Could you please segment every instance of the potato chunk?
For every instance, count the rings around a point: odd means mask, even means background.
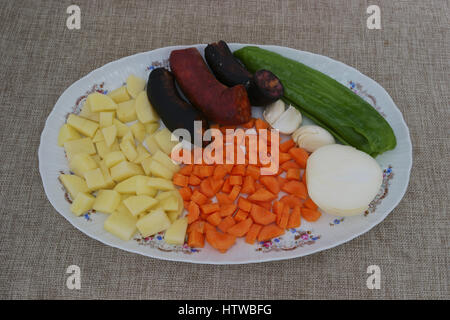
[[[155,122],[159,120],[159,118],[157,114],[151,105],[148,99],[146,91],[142,91],[137,97],[135,106],[136,110],[136,114],[139,121],[144,124],[152,122]]]
[[[113,111],[117,109],[117,104],[109,96],[96,92],[89,94],[87,98],[87,103],[89,103],[90,108],[92,112],[111,111]]]
[[[79,192],[71,205],[70,210],[77,216],[79,216],[85,213],[91,209],[95,200],[95,197],[87,193],[81,192]]]
[[[142,217],[137,221],[136,225],[141,234],[145,237],[150,236],[167,229],[170,227],[171,223],[169,219],[164,211],[160,209],[157,209],[152,211],[148,214]]]
[[[177,245],[181,245],[184,244],[185,240],[187,227],[188,223],[187,218],[180,218],[172,223],[172,224],[166,231],[164,237],[165,242],[169,244]]]
[[[94,159],[89,155],[85,153],[80,153],[73,156],[70,161],[69,164],[70,169],[77,175],[81,177],[84,177],[84,173],[91,170],[98,168],[98,166]]]
[[[119,205],[121,201],[121,197],[119,193],[113,190],[99,190],[97,196],[93,205],[93,209],[100,212],[107,213],[113,213]]]
[[[78,131],[74,129],[74,128],[67,124],[65,124],[60,128],[58,136],[58,144],[59,146],[63,146],[65,142],[82,138]]]
[[[144,172],[141,166],[127,161],[123,161],[118,164],[114,166],[110,169],[111,175],[114,180],[118,182],[126,179],[135,175],[140,175],[144,174]]]
[[[109,232],[123,240],[126,241],[130,240],[132,236],[136,233],[137,228],[136,227],[137,218],[132,215],[126,207],[122,204],[120,204],[116,211],[111,214],[104,222],[104,229]]]
[[[118,104],[117,113],[117,117],[120,121],[125,123],[130,122],[137,120],[136,110],[135,105],[136,101],[134,100],[135,99],[124,102]]]
[[[75,175],[65,174],[60,174],[59,179],[73,200],[80,192],[88,193],[89,189],[84,179]]]
[[[87,187],[88,185],[89,190],[94,191],[106,187],[106,182],[104,178],[103,174],[100,168],[95,168],[97,169],[90,170],[84,173],[84,177],[86,181]]]
[[[96,150],[93,143],[91,138],[82,138],[76,140],[66,141],[64,144],[64,148],[66,152],[66,154],[69,160],[70,161],[73,156],[80,153],[85,153],[90,155],[94,155],[96,152]]]
[[[133,215],[134,216],[136,216],[142,213],[143,213],[154,206],[158,203],[158,200],[146,195],[140,195],[136,196],[132,196],[124,200],[124,204],[130,211]]]
[[[130,100],[130,96],[125,86],[122,86],[108,93],[108,96],[112,98],[116,103],[121,103]]]
[[[172,149],[179,143],[174,136],[173,140],[174,139],[172,142],[172,134],[167,128],[161,129],[163,130],[158,131],[154,134],[154,138],[158,146],[163,152],[167,154],[171,154]]]
[[[99,124],[95,122],[81,117],[74,114],[70,114],[67,120],[67,124],[69,125],[85,136],[92,137],[94,136],[99,126]]]
[[[127,78],[126,83],[126,88],[129,94],[134,98],[136,98],[140,92],[142,92],[145,88],[146,81],[143,79],[134,75],[131,75]]]

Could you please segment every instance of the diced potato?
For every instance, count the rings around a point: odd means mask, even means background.
[[[137,221],[136,225],[140,233],[145,237],[150,236],[167,229],[170,227],[171,223],[165,212],[160,209],[156,209],[158,210],[153,210],[148,214],[142,217]]]
[[[172,181],[161,178],[159,178],[149,177],[148,184],[150,187],[165,191],[171,190],[175,190],[175,188],[172,182]]]
[[[105,141],[105,139],[103,135],[102,130],[97,130],[97,131],[95,135],[92,140],[94,143],[102,141]]]
[[[81,138],[81,136],[78,131],[74,129],[74,128],[67,124],[65,124],[60,128],[58,136],[58,144],[59,146],[63,146],[65,142],[73,140],[76,140]]]
[[[95,122],[81,117],[74,114],[70,114],[67,120],[67,124],[74,128],[75,129],[82,134],[88,137],[93,137],[95,134],[99,126],[99,124]]]
[[[99,190],[93,205],[93,209],[100,212],[107,213],[112,213],[116,210],[119,205],[121,201],[121,195],[117,192],[113,190]]]
[[[144,170],[144,171],[146,175],[150,175],[151,173],[150,167],[153,160],[151,157],[148,157],[141,161],[141,165]]]
[[[130,177],[119,183],[115,186],[114,190],[122,194],[136,194],[137,192],[137,181],[140,176],[141,175],[136,175],[131,177]]]
[[[136,148],[137,154],[138,154],[137,158],[132,162],[136,163],[142,163],[143,160],[152,156],[150,154],[144,146],[138,143],[137,147]]]
[[[143,79],[134,75],[131,75],[127,78],[126,83],[126,88],[131,97],[136,98],[140,92],[142,92],[145,88],[146,81]]]
[[[127,90],[125,86],[122,86],[108,93],[108,96],[112,98],[116,103],[121,103],[130,100],[130,97]]]
[[[101,160],[100,156],[97,154],[93,155],[91,157],[97,164],[98,166]]]
[[[114,151],[110,153],[109,153],[104,157],[104,161],[107,168],[110,168],[123,161],[127,160],[121,151]]]
[[[145,140],[146,146],[147,144],[148,149],[152,155],[156,153],[160,149],[155,139],[154,134],[147,136],[147,138]]]
[[[89,94],[87,98],[87,102],[89,103],[90,109],[92,112],[113,111],[117,109],[117,105],[109,96],[96,92]]]
[[[163,209],[165,211],[176,211],[178,208],[178,199],[173,195],[170,196],[160,201],[158,207]]]
[[[103,128],[108,127],[113,125],[113,120],[115,117],[115,112],[108,112],[104,111],[106,112],[100,112],[100,117],[99,124],[100,128]]]
[[[91,209],[95,200],[95,197],[87,193],[81,192],[79,192],[72,203],[70,207],[71,212],[75,214],[77,216],[79,216],[85,213]]]
[[[164,237],[165,242],[169,244],[178,245],[183,245],[185,241],[186,234],[187,228],[188,223],[187,218],[180,218],[172,223],[170,227],[166,230]]]
[[[138,141],[142,143],[144,140],[146,136],[146,130],[144,124],[140,123],[141,122],[137,122],[130,126],[130,128],[134,136]]]
[[[169,219],[172,223],[176,221],[179,217],[179,214],[175,211],[167,211],[166,213]]]
[[[99,122],[99,113],[97,112],[92,112],[89,105],[88,101],[86,100],[83,105],[79,114],[79,116],[97,122]]]
[[[135,233],[137,229],[136,225],[137,221],[137,217],[133,216],[126,207],[121,204],[117,210],[107,217],[104,223],[104,229],[109,232],[123,240],[126,241],[130,240]],[[126,210],[119,210],[120,207],[124,207]]]
[[[71,170],[72,171],[77,175],[81,177],[84,177],[84,173],[91,170],[98,168],[98,165],[91,156],[85,153],[78,153],[80,154],[75,154],[71,159],[69,163],[69,166]]]
[[[123,161],[118,164],[110,168],[111,175],[114,180],[118,182],[122,181],[132,176],[136,175],[140,175],[144,174],[144,172],[141,166],[137,164],[132,163],[125,161]]]
[[[152,159],[153,159],[163,165],[174,173],[179,171],[180,169],[179,165],[172,161],[172,160],[168,155],[163,152],[159,150],[154,154],[153,153]]]
[[[173,176],[173,172],[157,161],[153,160],[155,161],[152,161],[149,167],[152,176],[158,177],[166,179],[171,180]]]
[[[170,209],[174,209],[172,210],[167,210],[168,209],[167,207],[166,212],[169,218],[172,222],[176,220],[180,216],[184,209],[184,203],[182,198],[178,191],[179,190],[173,190],[171,191],[160,192],[155,198],[160,201],[160,203],[158,207],[162,207],[161,202],[163,202],[167,199],[170,198],[175,197],[177,204],[176,209],[174,204],[173,208],[172,206]]]
[[[118,104],[117,113],[117,117],[120,121],[125,123],[130,122],[137,120],[135,105],[136,100],[135,99],[127,101]]]
[[[93,191],[107,187],[106,186],[106,182],[104,178],[103,174],[100,168],[96,168],[88,171],[84,173],[84,177],[86,181],[86,183],[90,191]]]
[[[113,142],[113,143],[109,148],[106,144],[106,141],[100,141],[95,144],[97,151],[98,155],[102,158],[103,158],[108,154],[114,151],[120,151],[120,149],[119,145],[117,141]]]
[[[109,147],[113,144],[116,139],[117,131],[117,129],[115,125],[111,125],[111,126],[103,128],[101,131],[102,131],[106,145]]]
[[[139,195],[147,195],[151,197],[154,197],[157,193],[157,189],[148,186],[148,179],[149,177],[141,175],[139,176],[134,176],[138,178],[136,178],[136,194]]]
[[[135,144],[129,140],[127,139],[126,141],[124,138],[120,144],[120,148],[123,153],[129,161],[132,161],[136,159],[138,155],[136,150],[135,148]]]
[[[173,136],[174,141],[172,141],[172,134],[167,128],[163,128],[163,129],[154,133],[154,138],[157,144],[162,151],[167,154],[171,154],[172,149],[179,143],[175,136],[174,138]]]
[[[148,99],[146,91],[142,91],[137,97],[135,106],[137,118],[141,123],[145,124],[151,122],[155,122],[159,120],[159,118],[157,114],[151,105]]]
[[[92,139],[87,137],[88,138],[83,138],[75,140],[68,141],[64,143],[64,148],[66,152],[67,156],[69,160],[75,155],[81,153],[85,153],[91,155],[95,154],[96,150],[92,141]]]
[[[126,141],[126,140],[130,141],[133,145],[135,144],[135,140],[133,134],[131,130],[129,130],[123,137],[121,141],[122,142]]]
[[[146,195],[137,195],[135,196],[131,196],[125,200],[124,199],[124,204],[130,211],[134,216],[136,216],[141,213],[145,212],[155,206],[158,202],[156,199]]]
[[[171,197],[175,195],[175,192],[179,192],[176,190],[170,190],[168,191],[160,191],[155,198],[158,200],[162,201],[163,200]]]
[[[113,180],[108,167],[106,165],[104,160],[103,160],[99,162],[99,166],[102,172],[105,182],[105,189],[109,189],[114,188],[115,184],[116,184],[114,180]]]
[[[75,198],[80,192],[87,193],[89,192],[89,189],[84,179],[75,175],[65,174],[60,174],[59,179],[69,194],[72,199],[76,199]]]
[[[117,119],[114,119],[113,122],[117,129],[117,137],[121,138],[121,137],[125,136],[129,131],[130,133],[130,128]]]
[[[144,124],[147,134],[153,134],[160,126],[159,122],[150,122],[152,123],[148,123]]]

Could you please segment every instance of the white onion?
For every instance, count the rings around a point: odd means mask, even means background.
[[[311,154],[308,159],[306,168],[308,192],[312,200],[325,212],[336,215],[343,216],[347,216],[359,214],[365,211],[370,203],[376,196],[381,186],[382,180],[382,170],[376,161],[369,155],[352,147],[335,144],[321,147]]]

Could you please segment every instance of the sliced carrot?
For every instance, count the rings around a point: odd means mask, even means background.
[[[211,214],[205,219],[212,225],[215,226],[219,225],[222,219],[219,212],[215,212]]]
[[[288,153],[280,152],[279,155],[279,163],[282,164],[292,159],[292,156]]]
[[[230,180],[231,179],[227,178],[224,183],[222,189],[223,192],[227,193],[231,192],[232,188],[231,183],[230,185]]]
[[[227,232],[228,229],[236,224],[235,220],[230,216],[226,216],[217,226],[217,228],[223,232]]]
[[[215,180],[222,180],[227,174],[228,173],[225,166],[220,164],[216,166],[214,170],[213,176]]]
[[[237,205],[233,203],[229,203],[231,204],[227,204],[221,205],[219,210],[221,217],[224,217],[233,215],[237,208]]]
[[[299,166],[304,169],[306,166],[307,160],[309,156],[307,152],[304,149],[300,148],[291,148],[289,151],[289,153]]]
[[[262,187],[249,196],[248,199],[253,201],[261,201],[263,202],[270,201],[276,198],[276,195],[269,191],[263,187]]]
[[[301,216],[307,221],[312,222],[316,221],[320,218],[321,214],[320,211],[307,208],[301,208]]]
[[[217,180],[213,178],[210,177],[210,183],[214,193],[215,194],[221,190],[224,183],[224,181],[223,179]]]
[[[295,146],[295,142],[291,139],[288,140],[284,142],[279,145],[279,148],[281,152],[288,152],[289,150],[290,149]]]
[[[259,134],[259,130],[267,129],[269,126],[269,124],[265,121],[259,118],[258,117],[255,121],[255,127]]]
[[[302,207],[303,206],[302,201],[299,197],[297,197],[294,195],[285,195],[287,196],[283,196],[280,200],[285,205],[291,208],[291,209],[295,207],[296,206]]]
[[[253,223],[253,220],[250,218],[248,218],[234,225],[227,230],[227,233],[237,237],[243,237],[248,232],[250,228]]]
[[[193,168],[193,165],[191,164],[189,164],[184,166],[177,172],[179,173],[186,176],[190,176],[192,172]]]
[[[248,212],[250,212],[252,205],[252,203],[246,199],[242,197],[240,197],[238,201],[238,207],[242,210]]]
[[[301,211],[300,207],[294,207],[293,211],[292,212],[289,217],[288,222],[286,226],[286,229],[296,228],[300,226],[301,224]]]
[[[231,191],[228,196],[232,201],[236,200],[241,190],[241,186],[235,185],[234,185]]]
[[[290,194],[296,195],[302,199],[307,199],[307,192],[306,187],[302,182],[298,181],[291,180],[284,183],[284,184],[281,189],[286,192]]]
[[[261,176],[260,179],[261,183],[271,192],[276,195],[280,192],[280,186],[279,186],[277,178],[273,176],[263,175],[265,176]]]
[[[287,170],[286,177],[287,180],[300,180],[300,169],[291,168]]]
[[[280,201],[275,201],[273,205],[273,212],[277,217],[276,219],[277,225],[280,220],[282,216],[284,207],[284,203]]]
[[[187,209],[188,209],[187,220],[188,218],[188,224],[190,224],[192,223],[198,219],[200,214],[200,209],[198,205],[193,201],[191,201]]]
[[[256,190],[254,180],[255,179],[251,176],[246,176],[243,183],[241,192],[245,194],[251,194],[255,192]]]
[[[190,224],[187,229],[187,233],[189,233],[193,231],[198,231],[196,232],[204,233],[205,231],[205,224],[206,222],[201,220],[197,220]]]
[[[255,223],[253,223],[250,227],[249,231],[248,231],[246,236],[245,241],[246,242],[250,244],[254,244],[255,240],[256,242],[257,237],[261,230],[263,226],[259,224]]]
[[[173,176],[172,180],[173,184],[181,187],[185,187],[188,186],[189,179],[188,177],[178,173],[175,173]]]
[[[231,175],[230,178],[230,185],[234,186],[235,185],[242,185],[243,181],[242,176],[236,175]]]
[[[247,176],[251,176],[254,180],[258,180],[260,176],[260,168],[254,165],[248,165],[246,169],[246,171],[245,175]]]
[[[249,213],[240,209],[239,209],[235,215],[234,218],[236,222],[239,222],[245,220],[248,216]]]
[[[195,230],[188,234],[188,246],[192,248],[203,248],[204,246],[205,239],[205,235]]]
[[[206,239],[209,244],[213,247],[218,250],[222,253],[224,253],[230,248],[233,246],[236,240],[236,237],[226,233],[222,233],[218,231],[212,230],[208,230],[206,233]]]
[[[253,201],[253,203],[262,207],[269,211],[271,211],[272,207],[272,201]]]
[[[213,175],[215,166],[206,165],[202,165],[200,166],[199,167],[199,171],[198,176],[201,178],[205,178],[210,176]]]
[[[246,166],[243,164],[236,164],[233,168],[231,172],[231,176],[232,175],[244,176],[246,172]]]
[[[189,177],[189,185],[196,186],[200,185],[200,184],[202,180],[193,174],[192,173]]]
[[[187,209],[189,205],[190,201],[183,201],[183,205],[185,209]]]
[[[211,230],[214,231],[216,231],[216,227],[209,223],[210,222],[205,221],[204,226],[204,233],[206,233]]]
[[[255,120],[253,117],[251,120],[246,123],[242,124],[242,127],[248,129],[253,127],[255,122]]]
[[[218,202],[221,206],[224,205],[229,204],[233,202],[234,201],[230,199],[226,193],[225,193],[220,192],[216,194],[216,197]]]
[[[280,176],[277,176],[277,180],[280,187],[280,190],[286,181],[286,179]]]
[[[192,195],[190,199],[196,203],[201,206],[202,205],[206,204],[208,200],[208,198],[203,194],[197,190],[195,190]]]
[[[200,206],[201,210],[204,214],[210,214],[214,212],[216,212],[220,210],[220,207],[218,203],[211,203],[209,204],[205,204]]]
[[[287,171],[289,169],[300,169],[300,167],[296,162],[292,161],[287,161],[280,165],[280,168],[285,171]]]
[[[275,221],[276,219],[276,215],[264,208],[255,204],[253,204],[251,209],[250,214],[254,221],[255,222],[259,224],[266,225],[271,223]]]
[[[178,189],[178,191],[183,199],[183,200],[188,201],[189,201],[192,195],[192,191],[190,187],[185,187]]]
[[[287,206],[286,205],[283,209],[282,214],[279,220],[277,220],[277,224],[280,228],[285,229],[287,225],[290,218],[290,208]]]
[[[305,207],[313,210],[317,210],[318,206],[315,204],[311,198],[308,198],[304,203],[304,205]]]
[[[306,170],[305,172],[304,170],[302,177],[302,181],[305,185],[306,187],[307,183]]]
[[[285,230],[281,228],[275,224],[271,224],[263,226],[258,235],[257,240],[260,241],[267,241],[274,238],[279,236],[285,233]]]
[[[200,184],[200,192],[209,198],[213,197],[215,194],[211,184],[211,179],[207,178],[203,180],[202,181]]]
[[[232,170],[234,166],[234,164],[223,164],[224,167],[227,172],[227,173],[231,173]]]

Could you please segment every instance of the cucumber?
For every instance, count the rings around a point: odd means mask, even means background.
[[[232,53],[241,60],[250,72],[262,69],[267,69],[276,75],[281,81],[284,87],[284,95],[283,100],[291,104],[307,116],[334,135],[341,142],[354,147],[369,154],[374,157],[388,150],[394,149],[396,145],[396,138],[392,129],[386,120],[367,102],[346,87],[330,77],[301,63],[267,50],[252,46],[246,46]]]

